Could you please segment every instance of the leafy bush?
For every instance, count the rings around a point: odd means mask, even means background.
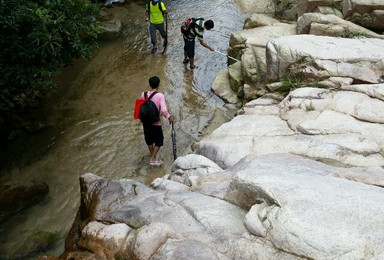
[[[54,86],[52,76],[58,73],[60,68],[71,64],[74,58],[89,57],[93,49],[97,44],[97,37],[102,31],[100,26],[95,23],[99,12],[99,5],[86,0],[0,0],[0,81],[0,125],[13,114],[21,111],[26,106]]]

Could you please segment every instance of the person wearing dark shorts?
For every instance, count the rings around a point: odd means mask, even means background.
[[[198,39],[200,44],[205,47],[211,51],[214,51],[214,48],[205,43],[203,39],[203,34],[205,30],[211,30],[214,26],[214,22],[211,20],[204,21],[204,19],[202,18],[197,18],[195,24],[189,28],[188,33],[187,31],[184,35],[183,33],[184,43],[184,58],[183,63],[185,64],[189,62],[190,64],[190,68],[193,69],[197,67],[194,65],[195,47],[195,41],[196,35]]]
[[[194,39],[192,40],[189,39],[184,37],[184,52],[186,52],[187,59],[186,57],[184,60],[186,64],[187,63],[189,58],[189,61],[190,63],[192,58],[192,63],[193,65],[193,61],[195,54],[195,41]]]
[[[143,124],[144,133],[145,141],[148,146],[153,145],[157,147],[162,147],[163,145],[163,141],[164,137],[163,135],[162,126],[153,125],[149,125]]]
[[[159,120],[152,124],[146,125],[148,124],[143,124],[144,136],[145,141],[148,146],[150,153],[150,157],[149,164],[155,166],[162,166],[162,161],[157,159],[157,154],[160,149],[163,145],[164,138],[163,134],[161,116]],[[170,123],[174,121],[172,117],[168,112],[166,104],[164,95],[158,91],[160,86],[160,79],[156,76],[154,76],[149,79],[149,84],[152,90],[147,91],[147,98],[154,92],[158,92],[150,99],[155,104],[161,115],[168,119]],[[145,99],[144,91],[141,95],[141,99]]]

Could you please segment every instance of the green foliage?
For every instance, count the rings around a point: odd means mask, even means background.
[[[289,1],[291,0],[288,0],[284,1],[278,1],[275,8],[275,16],[278,17],[283,17],[285,11],[290,10],[294,5],[298,3],[299,2],[295,0]]]
[[[89,57],[93,49],[97,44],[97,37],[102,31],[100,26],[95,23],[99,12],[99,5],[92,3],[88,0],[0,0],[0,46],[1,50],[0,57],[0,120],[18,110],[53,86],[52,76],[56,75],[61,67],[72,64],[74,58]]]
[[[362,26],[366,28],[371,28],[373,23],[372,17],[368,13],[364,13],[366,14],[359,15],[355,17],[350,21],[352,22]]]
[[[340,35],[340,37],[345,38],[367,38],[368,36],[367,34],[358,32],[347,31],[345,32],[344,33]]]
[[[321,87],[318,81],[313,79],[312,79],[309,84],[310,87],[317,88],[321,88]]]
[[[310,103],[305,105],[306,109],[306,111],[314,111],[315,109],[311,101]]]
[[[342,2],[343,1],[332,1],[331,3],[331,7],[340,11],[341,12],[343,11]]]
[[[300,77],[298,75],[294,75],[288,74],[289,75],[284,75],[281,79],[281,81],[283,85],[280,89],[279,87],[279,92],[286,93],[284,92],[289,92],[291,89],[300,87],[302,84]]]

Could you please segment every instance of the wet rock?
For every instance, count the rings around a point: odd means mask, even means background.
[[[120,20],[114,19],[115,20],[105,21],[99,22],[103,28],[104,32],[104,35],[108,35],[115,34],[119,33],[121,31],[122,25]]]
[[[45,198],[49,192],[49,188],[47,184],[43,182],[32,181],[26,184],[22,184],[4,185],[0,187],[0,223],[12,215],[18,212],[35,204]]]
[[[223,69],[217,74],[216,75],[212,83],[211,88],[214,93],[220,97],[226,102],[230,103],[235,104],[238,102],[238,98],[235,92],[231,89],[229,77],[228,69]]]
[[[45,251],[49,249],[51,247],[59,240],[59,236],[58,233],[48,231],[40,230],[31,230],[24,233],[23,236],[27,239],[31,241],[32,241],[27,247],[23,247],[22,249],[18,251],[18,255],[15,259],[29,259],[34,257],[40,253]]]

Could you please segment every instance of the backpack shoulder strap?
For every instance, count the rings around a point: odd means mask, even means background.
[[[162,7],[163,6],[163,2],[162,1],[158,1],[160,2],[157,4],[159,4],[159,8],[164,18],[164,11]]]
[[[200,30],[204,30],[203,26],[200,26],[198,23],[199,20],[204,21],[204,18],[192,18],[193,24],[194,22],[194,27],[196,27]]]
[[[144,92],[144,98],[146,101],[147,97],[147,92]]]
[[[152,100],[151,99],[154,95],[158,93],[156,90],[155,92],[154,92],[149,96],[148,100]]]

